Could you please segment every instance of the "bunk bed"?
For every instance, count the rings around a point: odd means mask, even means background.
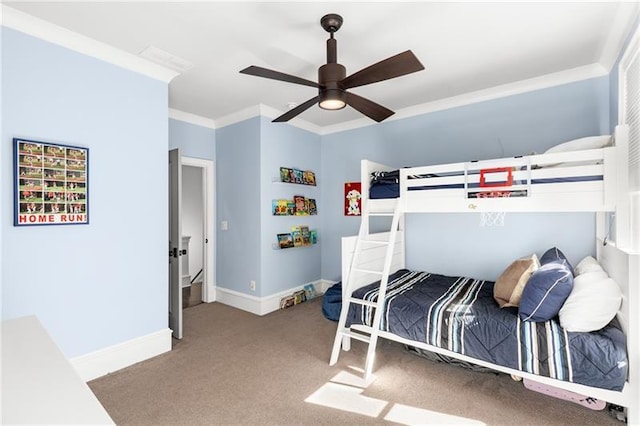
[[[640,423],[640,411],[637,406],[640,395],[640,319],[639,256],[624,245],[629,239],[628,132],[627,126],[618,126],[611,144],[600,148],[489,160],[398,169],[362,159],[361,171],[363,214],[360,234],[342,240],[343,313],[338,327],[330,364],[336,363],[340,349],[349,350],[352,337],[369,343],[364,376],[371,374],[376,342],[379,337],[522,378],[531,382],[595,398],[625,407],[629,424]],[[432,273],[405,269],[404,227],[401,217],[405,213],[456,212],[596,212],[597,262],[620,287],[622,302],[614,319],[598,332],[565,332],[555,318],[544,322],[522,321],[516,308],[500,309],[493,299],[493,283],[465,277],[448,277]],[[394,222],[390,232],[369,233],[369,218],[393,212]],[[485,348],[498,343],[482,341],[483,337],[494,335],[499,328],[507,344],[492,353]],[[615,244],[607,243],[606,214],[616,214]],[[371,192],[371,176],[386,187],[381,191]],[[559,346],[557,351],[536,347],[540,343]],[[444,310],[458,318],[441,319]],[[463,302],[453,307],[444,305],[454,299]],[[408,305],[420,306],[415,313],[409,313]],[[379,244],[361,244],[365,240]],[[598,364],[598,358],[606,361]]]

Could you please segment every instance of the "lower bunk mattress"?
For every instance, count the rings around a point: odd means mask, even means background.
[[[568,332],[561,327],[557,319],[538,323],[521,321],[518,316],[517,308],[499,308],[493,297],[493,282],[414,271],[404,269],[391,274],[389,279],[380,329],[409,340],[425,343],[474,358],[525,372],[589,386],[618,391],[622,390],[628,375],[628,367],[625,336],[616,320],[597,332]],[[347,326],[358,324],[372,325],[375,308],[351,303],[347,320]],[[352,292],[354,297],[370,301],[377,301],[379,292],[379,281]]]

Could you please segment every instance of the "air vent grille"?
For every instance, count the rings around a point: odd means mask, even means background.
[[[194,64],[188,61],[163,50],[151,45],[140,52],[140,56],[141,56],[154,62],[179,72],[183,73],[194,67]]]

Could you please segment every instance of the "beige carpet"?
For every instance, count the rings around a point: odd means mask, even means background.
[[[464,423],[550,425],[623,425],[604,411],[596,411],[530,391],[508,376],[474,372],[458,367],[432,362],[406,352],[401,345],[383,340],[378,345],[375,373],[377,379],[358,395],[358,388],[327,383],[341,371],[351,371],[350,366],[363,367],[365,344],[355,341],[351,352],[343,352],[337,365],[331,368],[328,363],[336,325],[322,316],[320,299],[260,317],[217,303],[197,305],[184,311],[184,339],[174,342],[174,349],[170,352],[90,382],[91,388],[117,424],[171,425],[214,424],[280,425],[285,424],[394,424],[383,418],[400,408],[428,410],[419,412],[421,424]],[[354,409],[369,403],[384,407],[370,417],[304,401],[319,390]],[[335,393],[346,389],[348,396]]]

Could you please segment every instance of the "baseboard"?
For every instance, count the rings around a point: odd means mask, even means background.
[[[156,356],[171,350],[172,344],[172,331],[168,328],[124,342],[87,354],[73,358],[70,361],[82,379],[86,382],[142,361]]]
[[[261,316],[280,309],[280,300],[284,297],[292,294],[297,291],[302,290],[305,284],[271,295],[262,298],[231,290],[220,287],[216,287],[216,301],[223,304],[227,305]],[[327,280],[318,280],[310,283],[315,286],[317,292],[320,294],[324,293],[335,282]]]
[[[326,292],[326,290],[338,282],[336,281],[321,279],[316,282],[316,287],[318,291],[322,294]]]

